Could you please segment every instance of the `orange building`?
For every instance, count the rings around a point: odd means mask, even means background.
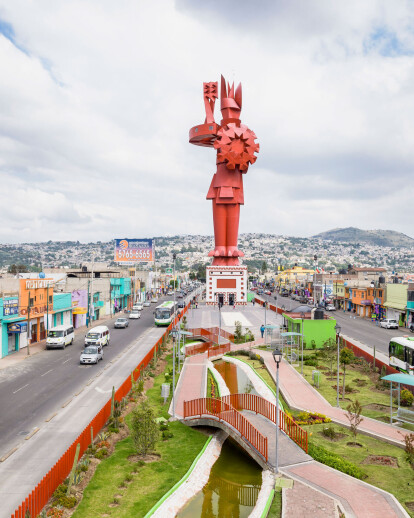
[[[20,315],[29,320],[27,335],[29,343],[37,342],[46,338],[46,321],[53,312],[53,279],[20,279]]]

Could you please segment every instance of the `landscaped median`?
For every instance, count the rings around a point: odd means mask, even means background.
[[[154,454],[141,458],[137,455],[131,435],[117,442],[111,455],[100,462],[90,482],[83,492],[83,498],[73,516],[77,518],[97,516],[110,512],[111,517],[145,516],[158,501],[185,476],[206,444],[206,435],[177,421],[166,424],[168,417],[168,402],[164,405],[161,396],[161,386],[165,381],[164,369],[172,367],[172,356],[168,355],[165,363],[161,363],[154,379],[148,373],[146,383],[152,385],[141,398],[146,397],[155,415],[160,418],[164,418],[160,425],[161,429],[167,427],[167,433],[157,442]],[[127,426],[131,426],[131,412],[126,417]]]
[[[376,438],[357,433],[356,439],[349,429],[332,423],[324,415],[292,411],[286,406],[285,411],[309,433],[309,453],[315,460],[393,494],[410,515],[414,517],[414,496],[412,488],[414,484],[414,433],[412,441],[407,444],[405,450]],[[346,372],[347,381],[354,386],[367,378],[373,382],[378,379],[378,374],[367,373],[369,366],[360,363],[354,370],[348,368]],[[263,367],[259,359],[252,359],[242,356],[243,360],[263,375]],[[318,368],[314,365],[304,366],[305,371],[309,376],[311,369]],[[382,390],[376,390],[373,395],[374,398],[382,394]],[[367,394],[366,399],[372,401],[371,395]],[[322,394],[329,393],[328,386],[326,392],[322,389]],[[269,383],[275,384],[272,379]],[[361,383],[364,388],[366,383]],[[326,380],[330,382],[335,380]]]

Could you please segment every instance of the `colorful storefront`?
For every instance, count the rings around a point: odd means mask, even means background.
[[[17,296],[15,297],[7,297],[0,299],[0,359],[19,350],[23,346],[27,344],[26,339],[23,343],[20,336],[23,334],[27,334],[27,323],[23,317],[19,315],[19,300]]]
[[[115,313],[124,309],[128,307],[128,299],[131,294],[131,278],[110,278],[111,290],[111,313]]]
[[[20,279],[20,316],[29,319],[28,326],[26,333],[21,333],[21,338],[29,340],[29,343],[37,342],[46,338],[46,322],[51,322],[51,317],[53,313],[53,279]],[[22,348],[22,343],[19,348]]]
[[[72,325],[72,293],[57,293],[53,295],[53,308],[52,315],[49,316],[49,327],[55,327],[61,325]]]
[[[384,306],[387,312],[386,314],[386,318],[395,319],[399,324],[399,326],[406,326],[406,316],[407,300],[408,284],[387,284],[385,292],[386,292]]]
[[[74,290],[71,295],[72,301],[72,305],[73,325],[75,329],[86,325],[86,320],[88,301],[88,293],[86,289],[82,290]]]

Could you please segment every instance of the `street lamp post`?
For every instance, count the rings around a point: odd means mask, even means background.
[[[219,297],[219,293],[217,296],[218,303],[219,315],[219,327],[218,342],[218,346],[220,346],[221,338],[221,310],[222,304]]]
[[[305,314],[302,311],[300,315],[301,317],[301,375],[303,376],[303,338],[304,336],[303,331],[303,327]]]
[[[175,366],[176,360],[175,362],[176,350],[176,333],[177,335],[176,326],[176,317],[175,294],[175,267],[176,255],[177,254],[173,253],[173,286],[174,292],[173,300],[174,304],[173,337],[173,388],[172,403],[173,419],[175,419]]]
[[[340,337],[341,327],[338,322],[337,324],[336,322],[335,328],[337,339],[337,403],[336,405],[339,409],[339,361]]]
[[[276,475],[279,471],[278,460],[278,453],[279,431],[279,365],[281,361],[282,357],[282,353],[278,348],[272,351],[274,360],[276,364],[276,422],[276,467],[275,465]]]

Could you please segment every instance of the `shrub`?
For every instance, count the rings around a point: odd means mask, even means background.
[[[308,359],[304,360],[304,365],[308,366],[312,366],[317,367],[318,363],[316,359]]]
[[[400,397],[400,402],[401,406],[409,407],[410,406],[413,404],[414,398],[413,394],[408,390],[407,389],[403,389],[401,392]]]
[[[108,451],[105,447],[100,449],[94,454],[95,458],[102,460],[108,453]]]
[[[337,435],[333,427],[331,426],[327,427],[324,427],[322,430],[322,434],[326,437],[330,439],[335,439]]]
[[[310,412],[300,412],[296,418],[295,417],[295,422],[300,425],[311,425],[316,424],[327,423],[331,422],[331,419],[322,414]]]
[[[64,510],[63,509],[59,509],[55,507],[51,508],[47,511],[47,517],[50,518],[62,518]]]
[[[345,393],[352,393],[354,389],[353,388],[351,385],[347,384],[345,386]]]
[[[355,478],[362,480],[367,478],[367,474],[354,464],[331,452],[321,446],[317,446],[311,443],[310,442],[308,452],[315,460],[349,475]]]
[[[149,401],[144,401],[132,412],[131,433],[132,438],[136,450],[139,455],[145,455],[155,447],[155,444],[159,437],[159,430],[158,425],[155,420],[153,411],[148,402]]]

